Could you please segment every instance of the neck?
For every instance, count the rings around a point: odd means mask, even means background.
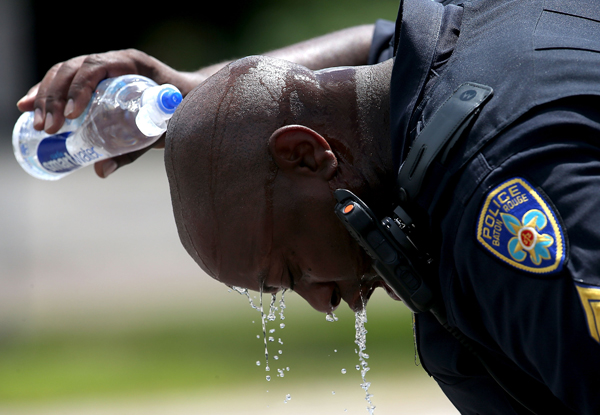
[[[390,85],[393,62],[394,61],[390,60],[383,63],[376,65],[358,67],[355,75],[356,93],[356,97],[358,105],[361,134],[363,140],[367,140],[373,143],[374,148],[370,149],[375,151],[382,159],[386,159],[390,157],[391,142],[390,141]]]
[[[389,101],[390,95],[390,82],[393,62],[390,60],[377,65],[337,68],[316,72],[325,97],[324,102],[338,104],[330,106],[339,109],[335,113],[329,114],[330,122],[336,126],[337,133],[334,139],[327,137],[338,158],[342,180],[338,185],[348,188],[375,205],[380,201],[384,206],[387,202],[386,193],[392,196],[396,177],[391,156],[390,121]]]

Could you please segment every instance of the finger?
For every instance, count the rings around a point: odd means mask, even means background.
[[[39,89],[39,82],[29,90],[25,96],[20,99],[17,103],[18,109],[23,112],[29,111],[33,111],[34,109],[33,105],[34,101]]]
[[[93,95],[96,88],[100,82],[108,77],[107,70],[102,64],[103,60],[101,55],[90,55],[85,57],[71,81],[66,97],[67,103],[65,107],[64,114],[67,118],[74,119],[81,115],[86,108]]]
[[[36,94],[34,98],[33,106],[32,111],[33,109],[35,114],[34,118],[33,125],[36,130],[42,130],[44,127],[45,118],[46,98],[47,90],[54,78],[56,74],[59,70],[61,64],[56,64],[47,72],[43,79],[38,85]]]
[[[41,82],[38,84],[37,93],[34,98],[33,109],[35,113],[34,122],[34,128],[40,130],[45,129],[49,133],[54,133],[62,126],[64,119],[63,113],[66,99],[66,94],[72,79],[77,69],[77,64],[82,58],[75,58],[68,61],[54,65],[46,74]]]
[[[105,178],[116,171],[118,169],[122,167],[132,163],[152,148],[153,147],[149,147],[133,152],[114,157],[114,158],[99,161],[94,164],[94,169],[97,175],[101,178]]]
[[[44,129],[47,133],[52,134],[58,131],[63,124],[65,119],[64,115],[67,104],[68,92],[71,86],[73,79],[85,58],[84,56],[71,59],[56,66],[54,70],[47,75],[41,83],[38,93],[38,97],[43,99]]]
[[[154,144],[152,147],[152,148],[159,149],[164,149],[165,145],[165,142],[166,134],[163,134]]]
[[[100,54],[94,54],[86,56],[80,64],[77,72],[74,76],[67,94],[67,103],[64,115],[69,118],[76,118],[84,111],[98,84],[104,79],[117,77],[122,75],[139,73],[139,69],[136,66],[134,58],[130,55],[130,51],[117,51]]]
[[[106,178],[107,177],[119,168],[132,163],[148,151],[153,148],[161,149],[165,147],[165,142],[166,134],[163,134],[153,145],[137,151],[114,157],[110,159],[102,160],[95,163],[94,168],[97,175],[102,178]]]

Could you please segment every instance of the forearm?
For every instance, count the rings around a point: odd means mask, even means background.
[[[279,49],[264,53],[265,55],[291,61],[302,65],[314,70],[330,67],[363,65],[367,63],[374,27],[373,25],[361,25],[331,33],[304,41]],[[186,74],[190,83],[198,84],[224,67],[232,61],[226,61],[200,69],[193,73]]]
[[[373,25],[363,25],[342,30],[305,41],[264,54],[266,55],[291,61],[302,65],[314,70],[338,66],[348,66],[363,65],[367,63],[374,27]]]

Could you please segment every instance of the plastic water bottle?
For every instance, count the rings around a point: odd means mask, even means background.
[[[80,168],[104,159],[131,152],[150,146],[166,131],[167,123],[182,99],[180,91],[174,86],[167,84],[159,86],[153,81],[140,75],[126,75],[115,78],[106,79],[99,84],[87,108],[81,116],[73,120],[67,119],[61,129],[55,134],[51,135],[33,128],[33,112],[26,112],[18,119],[13,131],[13,148],[16,159],[25,171],[36,178],[47,180],[57,180]]]

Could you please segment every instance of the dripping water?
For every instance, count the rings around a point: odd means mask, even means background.
[[[269,329],[267,334],[267,324],[276,320],[277,316],[277,312],[279,309],[279,317],[280,321],[279,328],[282,329],[286,326],[283,322],[285,318],[284,311],[286,308],[284,298],[286,290],[282,290],[278,308],[277,305],[277,295],[272,293],[268,313],[265,313],[265,309],[263,303],[263,296],[262,289],[259,293],[260,297],[259,307],[255,305],[247,289],[236,287],[230,287],[232,291],[236,292],[247,297],[252,308],[260,312],[264,347],[265,349],[265,371],[270,373],[269,359],[268,342],[276,341],[272,335],[276,332],[276,328]],[[289,367],[277,369],[277,377],[282,378],[285,376],[285,371],[289,372]],[[280,348],[273,356],[274,361],[278,361],[283,352]],[[284,403],[286,403],[291,399],[291,395],[287,394]],[[268,374],[264,377],[270,382],[272,377]],[[278,338],[278,343],[283,345],[281,338]],[[261,365],[261,361],[256,361],[257,366]],[[260,339],[260,334],[256,337]]]
[[[265,369],[267,372],[270,371],[269,362],[269,357],[267,344],[266,321],[265,315],[263,307],[263,294],[261,288],[260,293],[260,306],[259,310],[261,314],[262,329],[265,352],[265,359],[266,365]],[[267,381],[270,381],[270,376],[267,376]],[[272,297],[274,298],[275,296],[273,293]],[[271,305],[271,307],[273,303],[273,299]],[[270,317],[270,312],[269,315]]]
[[[255,310],[261,311],[260,310],[253,302],[247,289],[242,288],[234,286],[231,286],[230,289],[236,292],[241,295],[245,295],[247,298],[251,307]]]
[[[366,337],[367,331],[365,328],[365,324],[367,321],[366,309],[363,302],[363,308],[355,313],[355,326],[356,332],[355,343],[358,347],[359,364],[355,367],[360,370],[362,381],[361,386],[365,392],[365,399],[368,403],[367,410],[370,415],[373,415],[375,408],[371,400],[373,395],[369,393],[370,382],[367,382],[366,378],[366,374],[370,369],[367,362],[369,355],[365,353],[366,347]]]
[[[338,317],[333,313],[331,312],[326,314],[326,321],[331,322],[333,322],[338,321]]]

